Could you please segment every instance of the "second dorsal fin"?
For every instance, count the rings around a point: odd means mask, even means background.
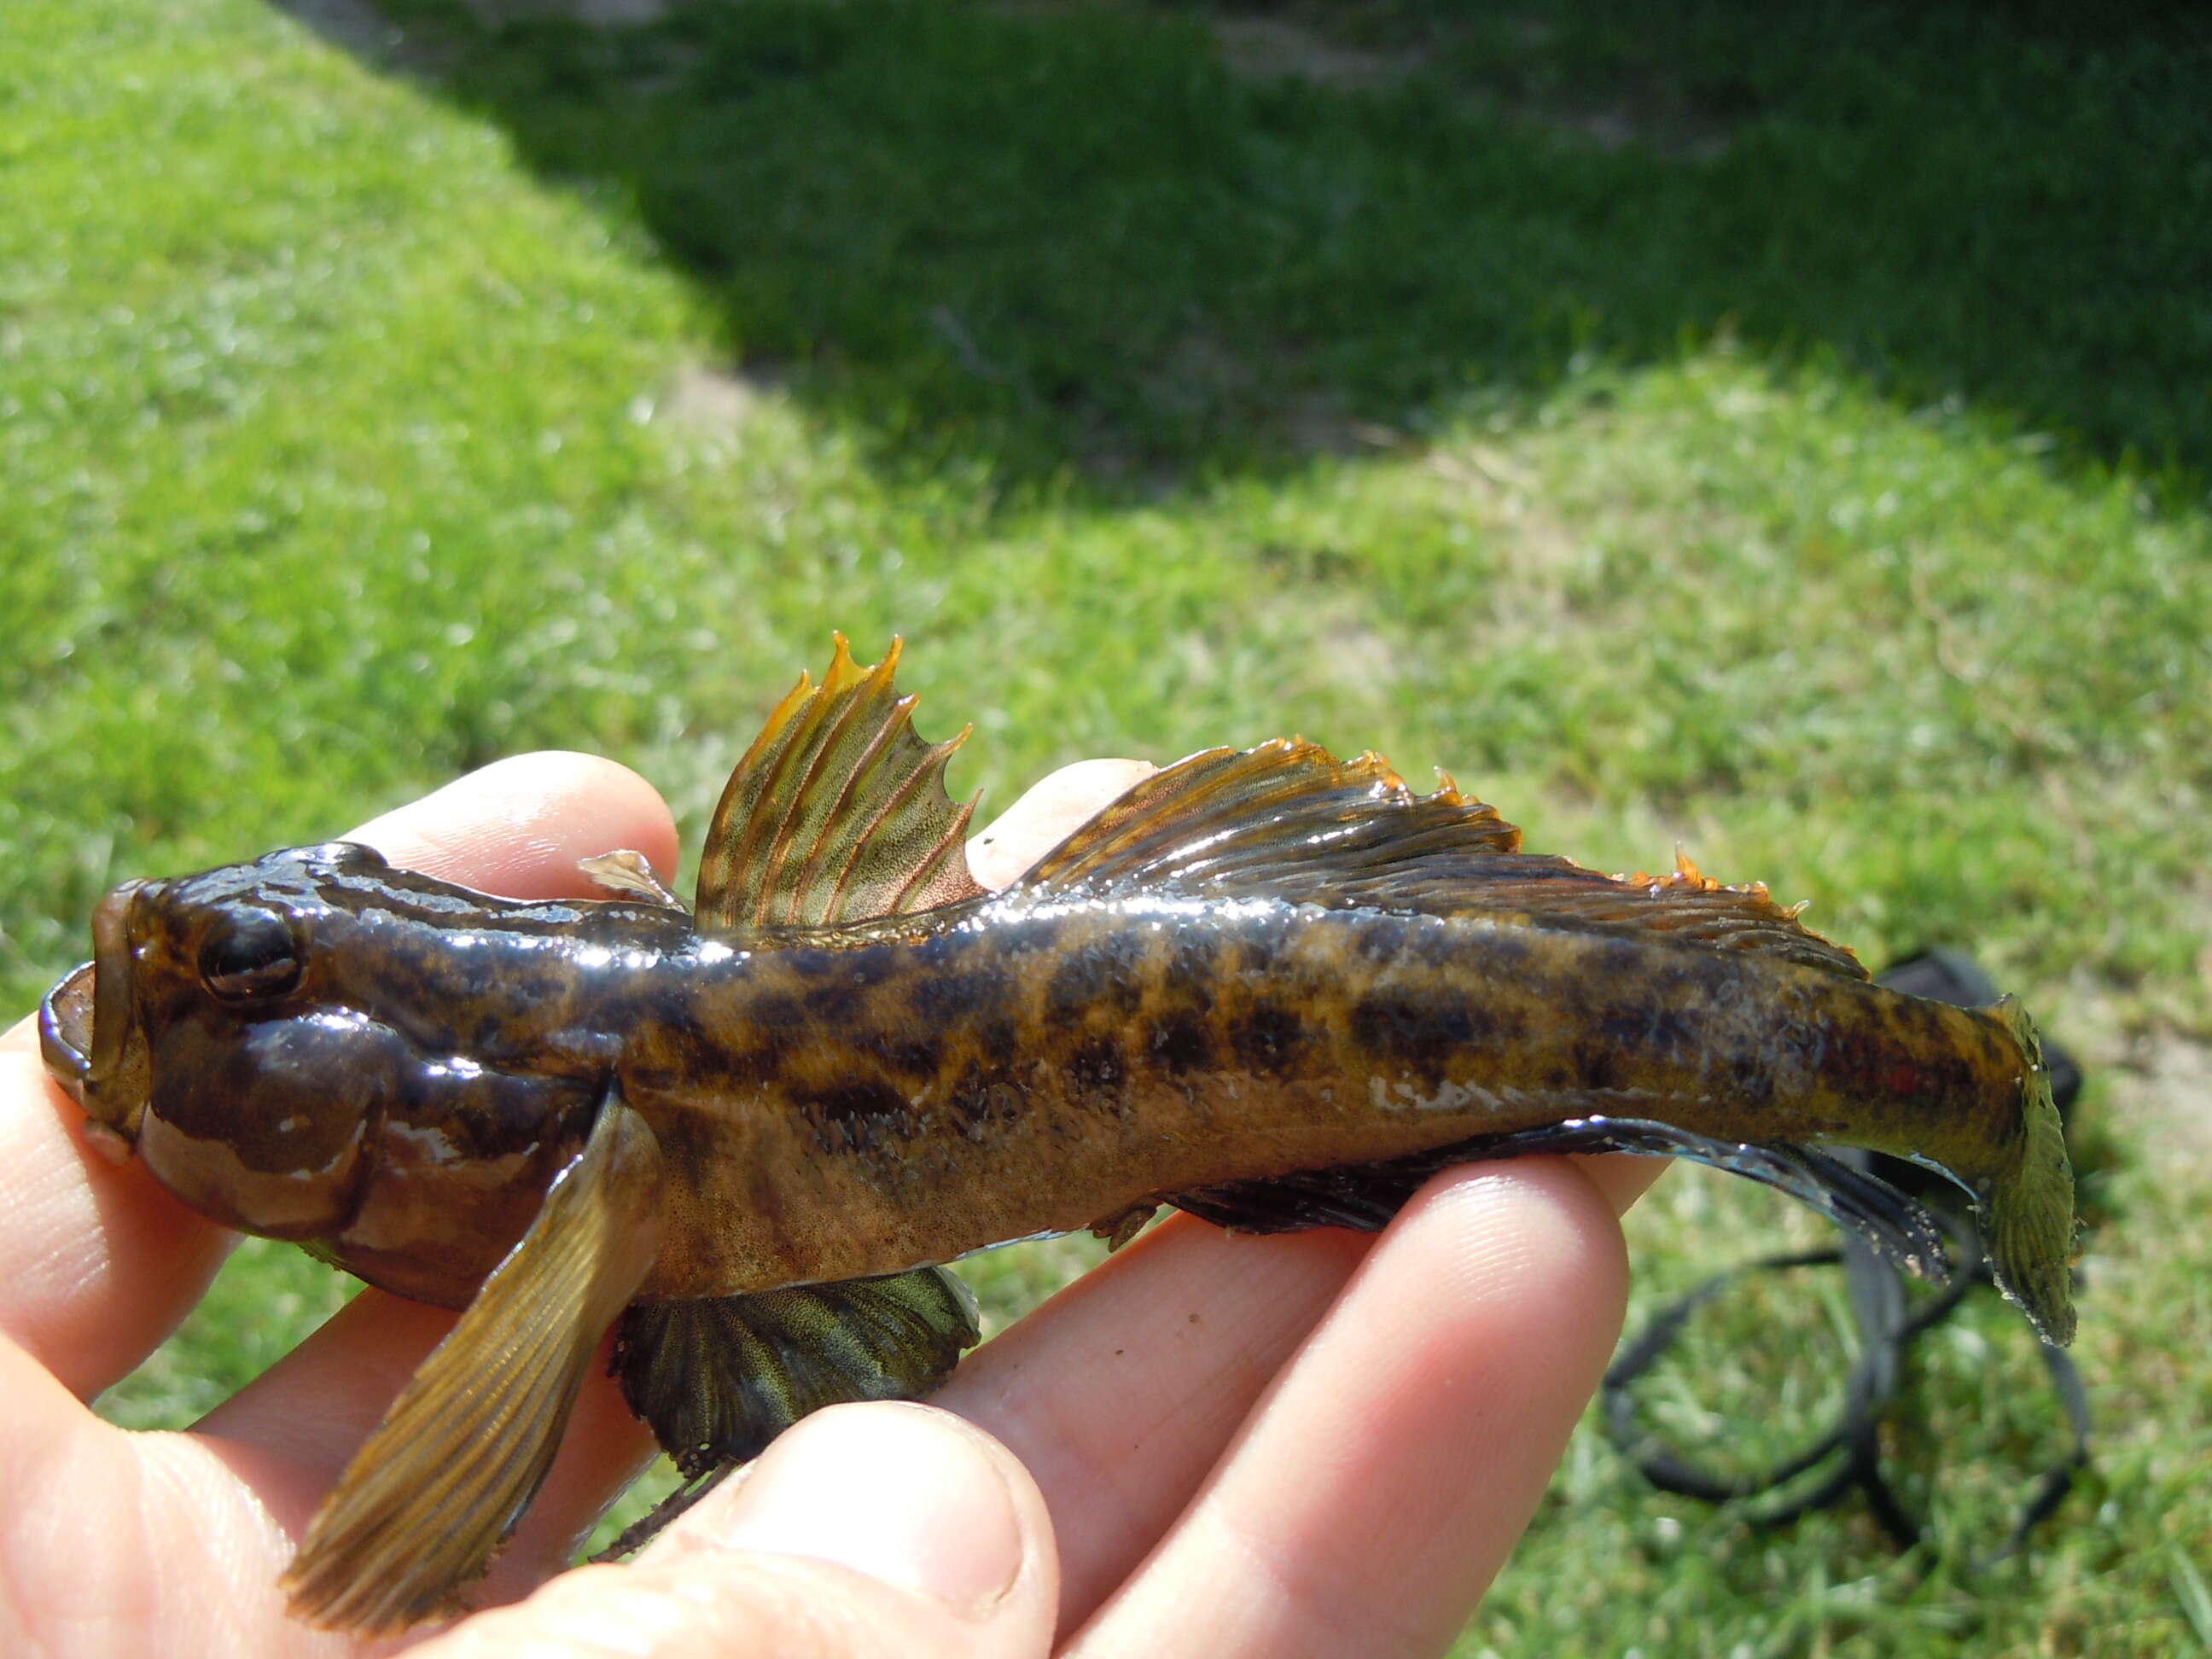
[[[1376,755],[1340,762],[1319,746],[1293,738],[1246,750],[1203,750],[1143,781],[1067,837],[1010,890],[1033,899],[1170,890],[1194,896],[1262,896],[1337,908],[1359,907],[1423,914],[1522,915],[1538,925],[1668,933],[1682,944],[1762,952],[1845,976],[1866,977],[1856,957],[1799,925],[1794,912],[1775,904],[1762,884],[1728,887],[1705,877],[1686,860],[1667,878],[1607,876],[1560,858],[1522,854],[1520,831],[1489,805],[1463,796],[1448,775],[1433,793],[1418,795]]]
[[[744,933],[763,928],[819,927],[907,915],[982,896],[966,864],[964,836],[975,802],[955,806],[943,791],[943,767],[968,733],[931,745],[913,732],[909,718],[917,697],[898,695],[891,683],[902,646],[896,639],[879,665],[856,666],[840,633],[830,666],[818,687],[805,675],[777,706],[726,785],[706,836],[696,894],[696,921],[702,930]]]
[[[1245,751],[1225,748],[1200,751],[1142,781],[1073,833],[1022,878],[1020,889],[1127,890],[1170,884],[1193,890],[1279,892],[1325,876],[1332,885],[1437,852],[1515,853],[1521,833],[1489,805],[1462,797],[1449,779],[1431,796],[1417,796],[1381,757],[1370,752],[1342,763],[1320,746],[1296,738],[1279,738]]]

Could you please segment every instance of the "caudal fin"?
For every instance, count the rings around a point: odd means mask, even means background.
[[[2062,1346],[2071,1342],[2076,1327],[2070,1276],[2075,1231],[2074,1179],[2036,1026],[2015,999],[2008,995],[1985,1011],[2003,1024],[2020,1045],[2030,1067],[2021,1085],[2024,1133],[2018,1159],[1991,1182],[1981,1202],[1983,1231],[1999,1285],[2028,1316],[2046,1340]]]

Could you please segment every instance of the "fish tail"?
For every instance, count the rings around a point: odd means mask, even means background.
[[[2024,1133],[2011,1166],[1997,1174],[1981,1194],[1983,1230],[1998,1283],[2008,1296],[2023,1308],[2045,1340],[2062,1346],[2071,1342],[2076,1327],[2070,1276],[2075,1231],[2074,1180],[2036,1025],[2015,998],[2007,995],[1983,1011],[2002,1024],[2021,1049],[2028,1066],[2021,1085]]]

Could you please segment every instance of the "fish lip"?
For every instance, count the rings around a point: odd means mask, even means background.
[[[40,1023],[41,1056],[51,1075],[84,1110],[104,1152],[127,1155],[145,1108],[144,1046],[135,1018],[131,925],[144,892],[155,884],[133,880],[118,886],[99,902],[93,917],[94,959],[63,977],[41,1003]]]
[[[91,1062],[88,1053],[95,966],[88,961],[71,970],[49,991],[40,1007],[39,1032],[42,1060],[51,1076],[82,1107]]]

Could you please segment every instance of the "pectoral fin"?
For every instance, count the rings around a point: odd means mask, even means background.
[[[757,1455],[775,1436],[805,1415],[833,1403],[920,1398],[941,1383],[981,1334],[974,1299],[962,1281],[944,1267],[927,1267],[886,1277],[793,1287],[750,1295],[637,1304],[623,1317],[613,1366],[626,1397],[692,1486],[626,1534],[609,1554],[641,1546],[726,1469]]]
[[[445,1340],[426,1359],[319,1510],[283,1578],[295,1613],[315,1624],[370,1633],[390,1632],[456,1610],[457,1592],[483,1572],[544,1480],[598,1340],[641,1285],[661,1247],[660,1152],[643,1117],[611,1094],[582,1152],[560,1173],[524,1238],[493,1273]]]

